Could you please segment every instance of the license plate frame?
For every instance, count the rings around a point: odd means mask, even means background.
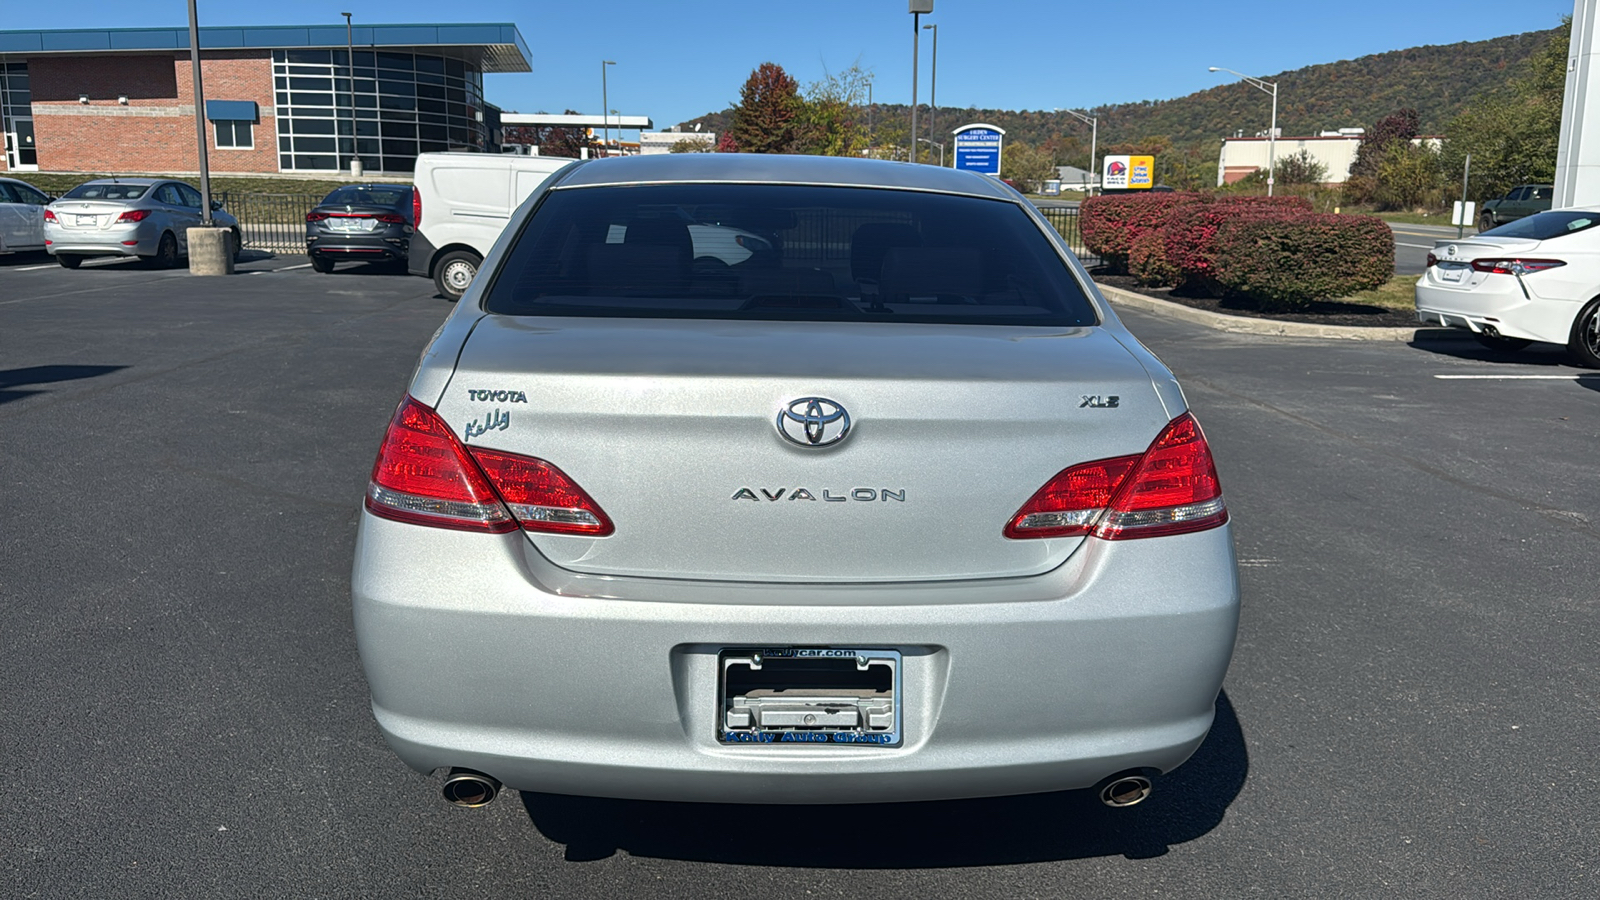
[[[99,219],[98,215],[92,214],[75,214],[75,225],[78,227],[94,227],[98,225]]]
[[[719,649],[714,734],[718,745],[745,747],[852,747],[897,748],[904,745],[903,713],[905,694],[903,655],[899,650],[855,647],[768,647],[744,646]],[[799,722],[812,714],[824,720],[810,726]],[[853,726],[844,720],[854,715]]]
[[[342,217],[329,219],[331,229],[337,232],[350,234],[370,232],[377,221],[372,218],[355,218]]]
[[[1439,280],[1442,282],[1455,283],[1463,283],[1468,266],[1451,266],[1449,267],[1441,267],[1439,271]]]

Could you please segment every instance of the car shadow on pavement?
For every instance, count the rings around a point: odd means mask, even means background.
[[[1136,808],[1107,809],[1089,789],[991,799],[868,805],[776,806],[630,801],[524,792],[521,799],[533,824],[546,838],[566,845],[567,861],[603,860],[621,849],[632,856],[746,865],[870,869],[974,867],[1106,856],[1149,858],[1164,855],[1169,847],[1199,838],[1218,826],[1247,779],[1248,753],[1242,729],[1225,692],[1217,699],[1215,721],[1207,739],[1187,763],[1155,781],[1154,795]]]
[[[0,253],[0,268],[6,268],[14,266],[36,265],[53,262],[53,258],[44,251],[15,251],[17,252]]]
[[[20,386],[51,383],[97,377],[127,368],[122,366],[58,365],[46,365],[0,370],[0,404],[22,399],[27,396],[44,392],[37,390],[14,390]]]
[[[1512,364],[1546,366],[1571,366],[1572,362],[1564,347],[1552,344],[1534,343],[1524,349],[1512,351],[1491,348],[1481,345],[1475,340],[1464,340],[1453,334],[1447,334],[1437,337],[1425,336],[1419,331],[1419,337],[1408,343],[1410,347],[1423,351],[1470,361],[1497,364]]]

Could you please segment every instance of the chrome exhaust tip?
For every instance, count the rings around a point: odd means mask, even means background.
[[[1491,338],[1499,338],[1500,336],[1496,326],[1486,323],[1481,326],[1483,334],[1484,334]]]
[[[1104,805],[1115,808],[1122,808],[1134,806],[1146,800],[1153,792],[1152,782],[1146,776],[1133,774],[1117,776],[1109,780],[1099,791],[1099,798]]]
[[[497,780],[487,775],[472,770],[460,768],[452,768],[446,778],[443,788],[444,799],[456,806],[467,808],[479,808],[485,806],[494,800],[501,787]]]

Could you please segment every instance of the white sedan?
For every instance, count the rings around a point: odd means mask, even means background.
[[[1439,241],[1427,258],[1428,268],[1416,284],[1415,303],[1419,322],[1470,329],[1486,347],[1515,350],[1537,341],[1565,345],[1576,364],[1600,369],[1600,228],[1600,210],[1564,209],[1538,213],[1465,239]]]
[[[53,199],[26,183],[16,179],[0,178],[0,253],[31,251],[42,251],[46,247],[43,231],[43,215],[45,207]]]

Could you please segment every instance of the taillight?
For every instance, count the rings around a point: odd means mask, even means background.
[[[405,224],[405,218],[397,214],[390,213],[378,216],[377,221],[387,224]]]
[[[150,210],[140,209],[124,211],[116,220],[118,222],[140,222],[147,218],[150,214]]]
[[[53,211],[48,208],[44,210],[43,217],[43,221],[50,222],[58,222],[57,218]]]
[[[1431,268],[1437,265],[1438,259],[1434,253],[1429,252],[1426,257],[1426,267]]]
[[[310,212],[305,216],[305,220],[307,223],[321,221],[330,218],[330,214],[319,212]]]
[[[525,530],[603,537],[614,533],[614,526],[601,508],[575,482],[553,465],[543,460],[484,448],[472,448],[470,451],[514,516]]]
[[[390,423],[372,471],[365,506],[376,515],[404,522],[461,530],[505,533],[516,529],[516,523],[483,474],[438,414],[408,396],[398,409]]]
[[[1511,274],[1519,276],[1554,268],[1564,266],[1564,261],[1549,259],[1486,258],[1473,260],[1471,265],[1474,270],[1493,274]]]
[[[1143,455],[1112,458],[1078,465],[1060,472],[1015,513],[1003,532],[1007,538],[1020,539],[1089,535],[1108,540],[1130,539],[1200,531],[1222,525],[1228,518],[1213,460],[1202,431],[1190,413],[1172,419]]]
[[[413,191],[412,206],[412,222],[419,226],[422,220],[422,200],[420,190],[414,187]]]
[[[436,412],[407,396],[392,419],[373,468],[366,501],[367,509],[379,516],[405,522],[453,529],[505,533],[520,527],[526,530],[602,537],[614,533],[614,525],[597,503],[557,467],[543,460],[500,451],[463,446]]]

